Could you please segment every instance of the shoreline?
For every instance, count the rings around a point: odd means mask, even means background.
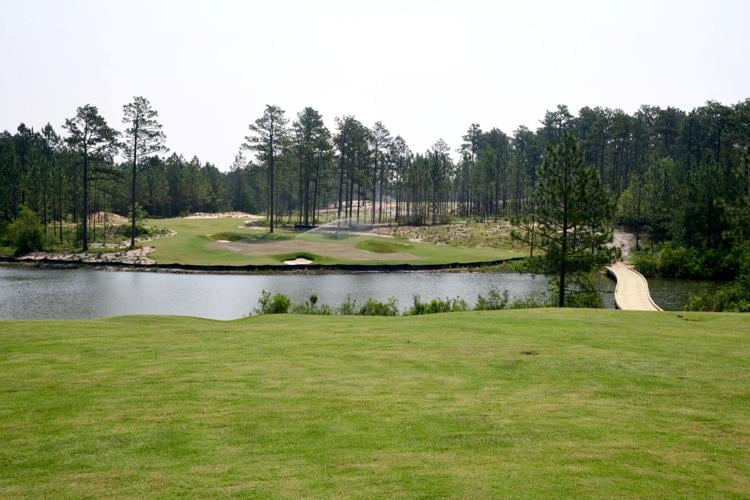
[[[110,271],[153,272],[195,274],[274,274],[297,273],[324,274],[367,272],[438,272],[442,271],[459,272],[486,271],[490,268],[503,265],[510,262],[522,260],[526,257],[514,257],[491,261],[460,263],[432,264],[317,264],[291,265],[277,264],[247,265],[207,265],[171,263],[137,264],[112,261],[108,262],[92,262],[77,260],[43,259],[33,260],[10,257],[0,257],[0,265],[7,266],[70,269],[86,269]]]

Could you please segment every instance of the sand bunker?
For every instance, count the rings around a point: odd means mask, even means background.
[[[308,265],[313,263],[313,261],[305,258],[298,257],[298,258],[293,259],[284,261],[283,263],[287,265]]]

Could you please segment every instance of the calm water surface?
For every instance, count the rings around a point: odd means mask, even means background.
[[[699,292],[716,290],[723,282],[716,281],[679,279],[668,278],[648,278],[649,290],[654,301],[665,310],[673,310],[671,311],[683,310],[688,301],[690,295]]]
[[[350,294],[361,306],[369,297],[384,301],[393,295],[402,310],[410,307],[414,293],[425,299],[459,296],[473,306],[478,294],[485,294],[492,286],[509,291],[514,300],[545,291],[548,281],[544,275],[478,272],[471,273],[439,272],[327,274],[321,275],[227,275],[108,271],[77,269],[45,269],[0,267],[0,319],[76,319],[135,314],[187,315],[217,319],[236,319],[250,314],[257,304],[261,291],[280,292],[292,297],[295,302],[304,302],[311,294],[318,294],[320,304],[338,305]],[[664,310],[682,310],[692,292],[717,288],[719,282],[652,278],[648,280],[652,297]],[[602,276],[596,283],[606,308],[614,308],[614,282]]]
[[[521,298],[546,290],[547,278],[542,275],[480,272],[472,273],[438,272],[327,274],[323,275],[236,275],[180,274],[148,272],[122,272],[76,269],[39,269],[0,267],[0,319],[76,319],[136,314],[186,315],[217,319],[234,319],[248,315],[256,307],[261,291],[280,292],[292,297],[295,302],[304,302],[311,294],[318,294],[320,304],[339,305],[349,293],[361,305],[369,298],[384,300],[392,296],[396,298],[401,309],[408,308],[415,293],[425,299],[459,296],[472,305],[480,293],[486,294],[492,286],[509,290],[511,298]]]

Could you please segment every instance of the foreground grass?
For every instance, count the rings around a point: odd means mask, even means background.
[[[233,218],[213,219],[178,219],[148,220],[146,225],[176,231],[174,236],[155,240],[149,243],[156,250],[149,256],[160,263],[170,264],[174,263],[204,265],[280,265],[284,260],[298,256],[287,252],[273,252],[263,255],[245,255],[228,249],[216,248],[212,244],[219,240],[239,241],[243,239],[254,240],[256,244],[262,244],[265,228],[245,228],[242,220]],[[373,237],[357,236],[337,240],[320,233],[304,234],[282,230],[276,230],[274,238],[265,238],[269,241],[299,238],[324,244],[345,242],[355,248],[372,252],[372,260],[350,260],[328,255],[322,250],[313,255],[316,264],[367,264],[371,265],[408,263],[413,264],[434,264],[484,262],[524,256],[528,253],[525,249],[510,245],[506,248],[473,248],[422,242],[410,242],[405,240],[380,238],[384,243],[376,242]],[[406,260],[382,259],[382,253],[402,252],[410,256]]]
[[[0,496],[89,496],[198,495],[495,497],[499,496],[742,497],[750,490],[750,316],[569,310],[524,310],[393,318],[278,316],[255,317],[229,322],[170,317],[127,317],[90,321],[0,322]]]

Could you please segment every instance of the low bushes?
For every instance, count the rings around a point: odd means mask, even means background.
[[[744,275],[736,280],[720,287],[714,291],[695,294],[691,295],[684,310],[693,311],[726,312],[750,312],[750,275]]]
[[[746,243],[734,246],[731,250],[712,249],[706,250],[666,245],[657,253],[645,254],[636,254],[633,258],[633,262],[638,270],[646,277],[658,276],[682,278],[734,280],[714,290],[691,295],[684,309],[694,311],[709,311],[750,312],[750,244]]]
[[[272,295],[269,291],[263,290],[258,301],[259,307],[254,311],[258,314],[281,314],[288,313],[292,305],[292,300],[284,294],[278,293]]]
[[[391,297],[385,302],[380,302],[371,298],[361,307],[358,314],[366,316],[395,316],[399,315],[396,298]]]
[[[7,226],[7,239],[9,243],[15,250],[15,255],[20,255],[39,250],[43,250],[45,241],[44,228],[35,212],[28,207],[22,206],[18,215],[12,223]]]
[[[691,295],[685,308],[687,310],[695,311],[730,312],[750,312],[750,252],[745,252],[739,262],[740,269],[739,274],[735,280],[721,286],[717,290],[699,293]]]
[[[311,295],[308,300],[301,304],[296,304],[287,296],[280,293],[272,294],[264,289],[258,301],[259,306],[254,310],[255,314],[282,314],[287,313],[323,315],[395,316],[402,315],[419,315],[450,312],[459,312],[472,310],[464,299],[459,297],[442,299],[438,298],[423,302],[419,295],[414,295],[412,306],[403,312],[399,310],[397,301],[393,296],[383,302],[370,298],[362,306],[358,306],[356,299],[348,295],[342,303],[338,306],[319,305],[317,295]],[[485,310],[516,309],[538,307],[546,307],[550,305],[546,295],[542,293],[529,297],[511,302],[508,291],[492,287],[486,296],[480,294],[473,310],[481,311]]]
[[[409,315],[418,315],[451,312],[460,312],[469,310],[467,303],[462,299],[458,297],[454,298],[449,298],[443,299],[435,298],[427,302],[422,302],[419,295],[413,295],[413,306],[405,313]]]
[[[750,249],[745,245],[740,245],[728,250],[715,249],[703,250],[679,246],[666,245],[657,253],[638,253],[633,256],[632,261],[636,268],[646,277],[660,276],[674,278],[713,279],[734,279],[740,271],[743,262],[750,259]]]
[[[488,293],[487,298],[480,294],[478,297],[477,302],[475,306],[475,310],[498,310],[507,309],[509,302],[509,293],[507,289],[502,292],[496,287],[492,287]]]

